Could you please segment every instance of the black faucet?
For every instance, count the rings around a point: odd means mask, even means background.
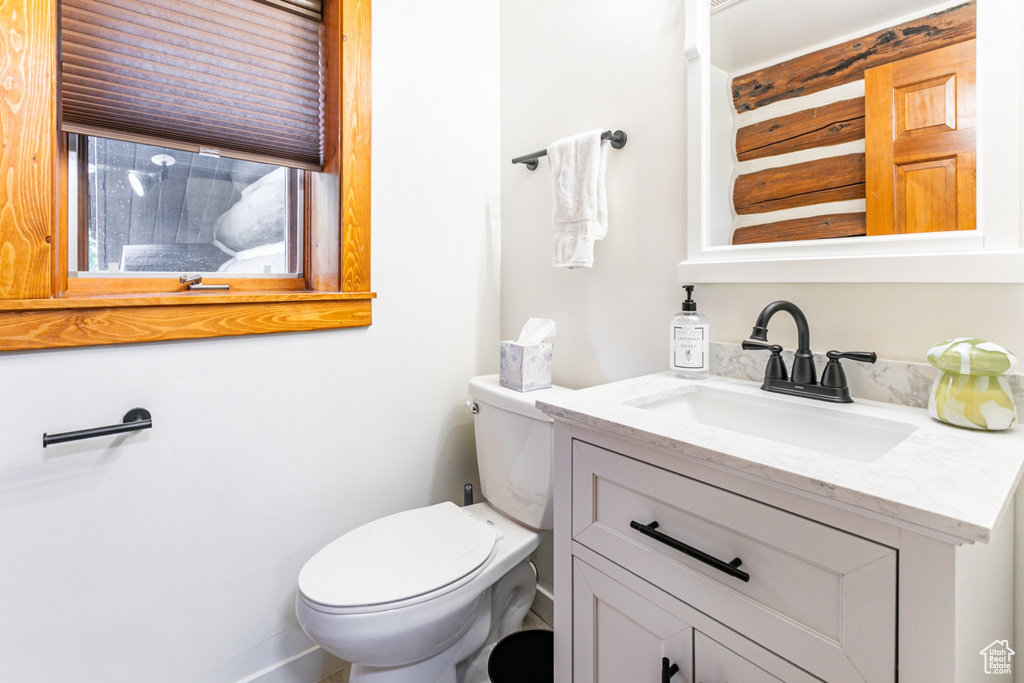
[[[833,402],[852,403],[845,374],[839,360],[845,358],[862,362],[875,363],[878,357],[872,352],[846,352],[830,351],[826,354],[829,359],[819,384],[816,377],[817,372],[809,342],[809,327],[805,316],[797,306],[790,302],[780,300],[767,305],[759,315],[750,336],[754,341],[743,340],[742,348],[746,350],[767,350],[771,353],[766,367],[762,390]],[[786,368],[781,356],[782,346],[767,344],[768,322],[777,311],[785,311],[791,314],[797,326],[798,336],[798,347],[796,351],[791,375],[787,374]]]

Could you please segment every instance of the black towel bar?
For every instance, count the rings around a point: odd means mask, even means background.
[[[513,164],[522,163],[526,165],[529,170],[535,170],[538,166],[538,160],[540,157],[547,156],[547,149],[511,159]],[[626,144],[627,140],[627,136],[625,132],[621,130],[614,131],[616,132],[606,131],[601,134],[601,140],[609,140],[612,147],[616,149],[622,149]]]
[[[152,427],[152,416],[148,410],[141,408],[134,408],[126,413],[121,424],[112,425],[75,431],[53,434],[43,434],[43,447],[54,444],[97,437],[116,434],[150,428]]]

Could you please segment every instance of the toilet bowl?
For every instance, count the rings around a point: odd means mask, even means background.
[[[473,402],[482,491],[487,502],[461,508],[449,502],[390,515],[353,530],[324,547],[306,563],[299,575],[296,612],[300,626],[323,649],[352,664],[349,683],[485,683],[487,657],[497,640],[518,629],[536,594],[536,573],[528,558],[551,525],[552,422],[533,405],[542,396],[569,390],[559,387],[522,394],[499,386],[497,375],[471,379],[470,392]]]

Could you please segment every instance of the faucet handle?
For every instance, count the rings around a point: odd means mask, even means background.
[[[874,364],[877,360],[877,355],[873,352],[841,352],[832,350],[825,354],[830,361],[842,359],[847,359]]]
[[[780,345],[772,345],[748,340],[744,340],[740,347],[745,350],[768,350],[771,354],[766,365],[765,374],[765,379],[771,379],[788,380],[788,374],[785,365],[781,356],[782,348]]]
[[[774,354],[780,354],[783,348],[779,345],[772,345],[755,341],[745,340],[741,343],[741,348],[745,350],[767,350]]]
[[[840,363],[840,359],[847,359],[874,364],[878,358],[874,352],[841,352],[832,350],[825,353],[828,360],[822,375],[821,382],[822,387],[839,388],[844,388],[848,387],[845,373]]]

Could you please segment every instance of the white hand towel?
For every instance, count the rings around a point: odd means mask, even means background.
[[[552,179],[554,244],[553,265],[557,267],[592,267],[594,242],[604,238],[607,233],[607,203],[605,191],[605,172],[607,145],[602,144],[600,129],[551,143],[547,150]]]

